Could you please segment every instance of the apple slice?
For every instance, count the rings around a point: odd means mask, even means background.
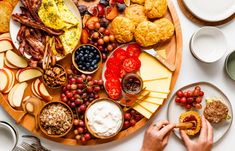
[[[5,54],[4,53],[0,53],[0,69],[3,69],[4,65],[4,56]]]
[[[14,93],[16,89],[20,84],[18,82],[10,91],[8,95],[8,100],[10,105],[14,108],[15,106],[13,103],[13,98],[12,98]]]
[[[6,53],[6,58],[9,63],[17,67],[22,68],[26,68],[28,65],[27,61],[25,59],[14,52],[10,50],[9,49]]]
[[[9,77],[9,80],[8,87],[6,88],[7,89],[2,92],[4,93],[9,93],[12,88],[14,85],[15,81],[15,77],[14,72],[8,69],[9,68],[5,68],[2,70],[5,70]]]
[[[0,85],[0,90],[1,92],[6,90],[9,84],[9,77],[5,70],[4,69],[0,69],[0,78],[1,76]]]
[[[6,39],[2,39],[1,41],[0,39],[0,52],[4,52],[10,50],[14,49],[13,48],[13,47],[10,41]]]
[[[23,82],[26,81],[42,76],[42,72],[37,68],[33,68],[29,67],[30,68],[21,69],[17,75],[17,78],[19,82]]]
[[[52,97],[48,92],[44,84],[42,84],[44,83],[40,81],[40,82],[38,86],[39,92],[43,99],[47,101],[51,101],[53,98]]]
[[[11,33],[4,33],[0,35],[0,39],[4,38],[8,38],[11,39],[10,34]]]
[[[31,89],[34,95],[40,99],[42,99],[42,98],[39,93],[38,88],[38,84],[41,82],[39,81],[41,80],[37,79],[36,80],[32,82],[31,87]],[[36,83],[37,81],[37,85]],[[36,85],[36,86],[35,87],[35,85]],[[36,92],[36,90],[37,90],[37,91]]]
[[[7,67],[12,69],[16,69],[19,68],[15,66],[8,62],[6,58],[4,58],[4,62]]]
[[[12,102],[15,107],[20,107],[22,102],[24,93],[26,88],[27,88],[28,84],[25,82],[21,83],[20,83],[18,87],[17,85],[17,87],[13,93],[12,100],[14,102]]]

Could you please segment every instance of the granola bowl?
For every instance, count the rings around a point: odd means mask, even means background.
[[[50,102],[44,105],[39,113],[38,119],[39,123],[39,126],[41,130],[45,135],[53,138],[57,138],[65,136],[72,128],[73,124],[73,113],[70,107],[64,103],[63,102],[53,101],[54,102]]]

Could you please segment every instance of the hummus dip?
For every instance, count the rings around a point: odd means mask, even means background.
[[[122,112],[118,106],[114,103],[110,101],[106,100],[101,100],[103,101],[98,101],[92,105],[88,108],[86,116],[87,118],[87,123],[91,130],[97,135],[103,137],[108,137],[113,136],[119,131],[122,126],[123,121],[122,123],[123,117]]]

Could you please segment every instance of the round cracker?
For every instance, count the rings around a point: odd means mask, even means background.
[[[0,1],[0,17],[1,15],[0,24],[0,33],[8,32],[9,30],[9,24],[10,18],[12,11],[13,8],[11,4],[7,1]]]

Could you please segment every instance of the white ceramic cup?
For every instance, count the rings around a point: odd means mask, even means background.
[[[203,27],[198,30],[192,35],[190,43],[190,50],[194,57],[203,62],[208,63],[213,63],[217,61],[223,57],[227,50],[227,44],[226,39],[222,31],[216,27],[206,26],[204,27]]]

